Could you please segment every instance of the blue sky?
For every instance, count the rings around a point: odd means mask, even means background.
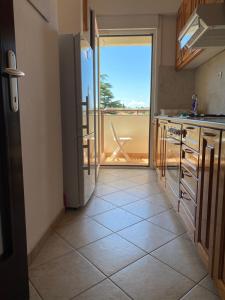
[[[126,106],[131,107],[149,107],[150,97],[151,64],[151,56],[152,46],[108,46],[106,47],[101,47],[101,74],[106,74],[109,76],[108,81],[113,85],[112,91],[114,95],[114,100],[121,100]]]

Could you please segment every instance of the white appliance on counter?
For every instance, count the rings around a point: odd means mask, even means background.
[[[94,82],[93,51],[88,41],[79,34],[77,35],[68,34],[59,36],[60,66],[61,107],[62,129],[63,157],[64,202],[66,207],[71,208],[77,208],[86,205],[92,194],[95,188],[96,174],[96,154],[95,131],[95,107]]]

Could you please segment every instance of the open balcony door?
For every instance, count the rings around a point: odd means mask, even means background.
[[[100,100],[100,57],[99,50],[100,52],[99,41],[99,31],[97,21],[97,19],[94,11],[92,9],[91,14],[91,45],[93,49],[94,53],[94,80],[95,86],[94,90],[95,96],[95,128],[96,150],[96,176],[98,177],[100,166],[100,142],[101,144],[100,137],[101,137],[100,130]]]
[[[5,300],[28,300],[29,298],[26,238],[25,221],[23,181],[21,145],[18,95],[17,82],[17,78],[25,74],[16,69],[14,52],[16,54],[15,47],[14,24],[13,0],[1,0],[0,3],[0,299]],[[10,70],[5,68],[11,67]]]

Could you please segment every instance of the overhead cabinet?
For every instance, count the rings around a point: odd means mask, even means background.
[[[181,32],[190,17],[194,11],[199,5],[204,4],[211,5],[209,4],[218,3],[224,3],[224,0],[183,0],[177,14],[176,36],[176,69],[179,70],[189,65],[196,57],[200,55],[200,53],[204,51],[203,49],[192,49],[185,47],[182,48],[178,39]]]

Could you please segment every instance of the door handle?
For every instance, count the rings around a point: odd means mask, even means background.
[[[86,145],[83,145],[83,148],[86,149],[87,149],[87,157],[88,155],[87,160],[87,167],[83,167],[83,170],[87,170],[88,171],[88,175],[92,174],[91,173],[91,166],[90,151],[90,140],[88,140]]]
[[[25,77],[25,73],[19,70],[11,68],[5,68],[4,73],[10,76],[10,77],[17,78]]]
[[[205,132],[204,131],[203,136],[210,137],[216,137],[217,135],[217,134],[209,132]]]
[[[8,50],[8,67],[4,69],[4,71],[3,73],[8,76],[9,81],[10,93],[10,105],[11,109],[13,112],[17,112],[19,110],[19,106],[18,87],[18,78],[24,77],[25,75],[25,73],[17,69],[17,66],[16,55],[13,50]]]

